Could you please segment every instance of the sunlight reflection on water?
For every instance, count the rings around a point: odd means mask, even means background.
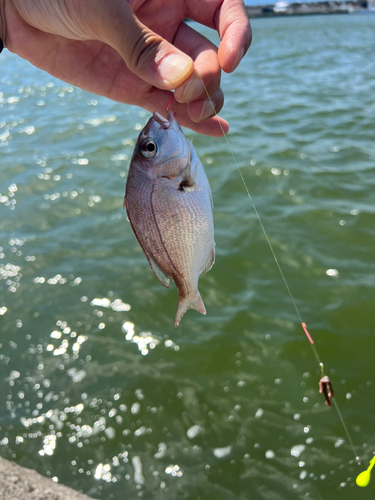
[[[190,310],[179,330],[173,327],[176,290],[165,291],[155,279],[131,231],[122,207],[127,170],[138,131],[148,118],[147,112],[95,97],[43,74],[5,51],[7,75],[0,78],[0,146],[1,168],[0,199],[0,366],[5,394],[0,399],[0,453],[98,498],[134,498],[206,500],[337,498],[352,500],[356,468],[337,416],[326,408],[317,391],[318,373],[265,242],[224,142],[189,133],[205,167],[213,190],[217,259],[213,270],[200,282],[208,316],[204,318]],[[254,46],[235,74],[223,77],[227,103],[224,113],[231,123],[230,141],[302,312],[325,359],[349,427],[362,456],[369,457],[375,446],[372,430],[374,413],[372,332],[375,291],[373,252],[374,100],[373,25],[362,17],[339,16],[332,18],[259,20],[254,23]],[[360,493],[365,500],[372,498],[367,490]]]

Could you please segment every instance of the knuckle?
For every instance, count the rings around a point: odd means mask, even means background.
[[[157,35],[143,28],[133,40],[133,44],[129,56],[128,65],[130,70],[134,72],[139,71],[148,66],[153,61],[154,61],[159,49],[162,39]]]

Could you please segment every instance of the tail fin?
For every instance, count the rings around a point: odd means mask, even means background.
[[[187,310],[193,309],[205,315],[206,311],[203,301],[198,291],[197,290],[195,294],[188,295],[188,296],[184,298],[179,297],[178,305],[174,324],[176,328]]]

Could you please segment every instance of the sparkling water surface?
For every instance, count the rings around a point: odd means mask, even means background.
[[[144,111],[94,96],[55,79],[6,51],[1,54],[0,101],[0,455],[100,499],[269,500],[374,498],[375,483],[359,491],[354,477],[366,468],[375,448],[374,362],[375,240],[375,16],[337,16],[254,20],[254,44],[237,71],[222,78],[226,101],[222,114],[231,124],[229,140],[300,311],[319,351],[362,464],[359,468],[336,411],[327,407],[318,391],[319,371],[225,141],[186,132],[193,139],[213,189],[216,255],[215,267],[199,282],[208,316],[189,311],[177,329],[172,326],[178,296],[175,289],[165,290],[156,280],[129,226],[122,205],[129,160],[138,134],[150,115]]]

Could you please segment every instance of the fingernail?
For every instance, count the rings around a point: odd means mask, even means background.
[[[239,50],[239,51],[236,57],[232,67],[232,73],[235,70],[240,63],[244,55],[245,51],[243,47]]]
[[[199,122],[200,122],[214,115],[215,113],[215,104],[211,101],[208,99],[206,99],[203,104],[202,110],[200,115]]]
[[[171,84],[177,87],[187,79],[193,71],[193,61],[187,56],[179,54],[170,54],[160,62],[158,69],[159,74],[166,84]]]
[[[194,78],[187,84],[187,85],[183,93],[183,99],[182,97],[183,102],[190,102],[199,98],[201,95],[203,91],[203,86],[201,80]]]

